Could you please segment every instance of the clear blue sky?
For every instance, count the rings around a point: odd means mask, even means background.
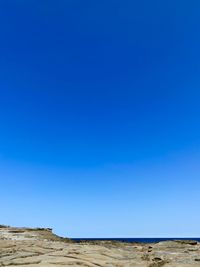
[[[109,0],[93,1],[71,0],[49,1],[1,0],[0,5],[0,202],[0,223],[21,226],[46,226],[53,227],[57,233],[72,237],[131,237],[164,236],[200,236],[200,193],[200,26],[200,1],[146,1],[127,1]]]

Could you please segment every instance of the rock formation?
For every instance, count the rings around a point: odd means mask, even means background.
[[[151,244],[133,243],[124,243],[108,241],[83,242],[77,243],[65,238],[60,237],[52,233],[52,229],[48,228],[16,228],[0,225],[0,266],[12,266],[35,267],[73,266],[94,267],[148,267],[185,267],[200,266],[200,243],[193,241],[168,241]]]

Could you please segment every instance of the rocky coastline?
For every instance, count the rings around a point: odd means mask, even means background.
[[[163,266],[168,267],[181,267],[200,266],[200,245],[197,241],[185,240],[167,241],[156,243],[147,244],[143,243],[125,243],[113,241],[86,241],[76,242],[67,238],[60,237],[54,234],[51,228],[19,228],[0,225],[0,266],[49,267],[57,266],[59,267],[63,266],[106,267],[159,267]]]

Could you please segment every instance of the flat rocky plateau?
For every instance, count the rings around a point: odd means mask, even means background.
[[[140,267],[179,267],[200,266],[200,243],[193,241],[168,241],[151,244],[133,243],[124,243],[107,241],[85,242],[77,243],[65,238],[59,237],[52,233],[52,229],[47,228],[16,228],[0,225],[0,266],[4,266],[45,267],[62,266],[109,267],[127,267],[131,266]]]

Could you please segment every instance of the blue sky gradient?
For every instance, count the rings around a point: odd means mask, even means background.
[[[200,74],[200,1],[194,1],[92,1],[26,1],[22,0],[4,1],[0,2],[0,189],[0,223],[21,226],[43,226],[54,227],[57,233],[72,237],[137,237],[200,236],[200,216],[198,209],[200,202]]]

